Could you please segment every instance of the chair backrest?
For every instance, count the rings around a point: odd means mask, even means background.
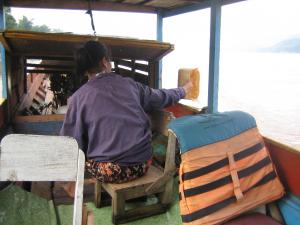
[[[74,202],[73,225],[77,225],[81,224],[82,220],[83,182],[84,182],[84,167],[85,159],[84,154],[78,147],[76,140],[72,138],[60,136],[32,135],[16,134],[11,134],[4,137],[1,142],[0,157],[0,181],[76,181],[75,197]]]
[[[151,122],[151,127],[152,131],[156,132],[165,136],[168,137],[168,142],[166,152],[164,171],[163,175],[148,187],[145,191],[148,195],[154,192],[164,185],[173,185],[171,178],[172,178],[176,171],[175,156],[176,141],[176,137],[173,133],[169,133],[168,127],[167,126],[169,122],[175,118],[172,112],[161,110],[154,110],[149,115]],[[172,196],[172,192],[165,194],[162,201],[171,202]],[[165,184],[168,182],[170,184]]]

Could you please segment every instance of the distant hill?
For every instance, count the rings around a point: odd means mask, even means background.
[[[263,48],[258,51],[263,52],[281,52],[296,53],[300,53],[300,37],[294,37],[296,38],[292,38],[284,40],[278,43],[273,46],[267,48]]]

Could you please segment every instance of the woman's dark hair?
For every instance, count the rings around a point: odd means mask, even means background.
[[[81,76],[85,74],[86,71],[94,69],[97,70],[102,68],[99,68],[99,61],[104,57],[108,59],[109,59],[109,55],[108,48],[103,44],[96,41],[87,41],[84,46],[76,51],[75,58],[76,70],[77,76]]]

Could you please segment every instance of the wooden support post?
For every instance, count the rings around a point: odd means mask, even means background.
[[[6,99],[8,96],[7,83],[6,58],[6,53],[5,49],[1,43],[0,45],[1,60],[2,68],[2,72],[1,70],[2,78],[2,97]],[[4,30],[5,28],[5,20],[4,5],[4,1],[2,0],[0,2],[0,29]]]
[[[112,219],[114,224],[118,224],[119,223],[119,219],[124,215],[125,211],[125,200],[123,194],[115,192],[114,191],[112,198],[112,205],[113,217]]]
[[[102,207],[101,206],[101,182],[97,180],[96,180],[95,184],[95,188],[94,192],[95,200],[94,198],[95,206],[98,208]]]
[[[167,156],[165,164],[166,164],[164,170],[167,171],[172,171],[176,168],[175,161],[175,154],[176,142],[176,138],[174,134],[170,132],[169,133],[168,143],[166,155]],[[174,181],[174,179],[171,179],[166,183],[164,192],[160,195],[160,200],[162,204],[170,204],[172,201]]]
[[[157,15],[157,41],[163,41],[163,21],[162,12],[158,12]],[[155,80],[156,78],[155,84],[155,88],[162,88],[162,60],[159,60],[156,70],[156,75]]]
[[[23,88],[24,92],[22,93],[26,94],[28,90],[27,89],[27,80],[26,65],[26,59],[25,57],[21,57],[21,66],[22,70],[21,71],[23,79],[24,79],[23,82],[24,88],[23,86],[24,90]]]
[[[4,36],[3,32],[0,36],[0,39],[3,46],[7,52],[11,53],[12,51],[10,45]]]
[[[211,11],[211,18],[210,39],[210,43],[209,66],[209,78],[208,101],[208,113],[213,113],[218,111],[218,95],[219,73],[219,63],[220,41],[220,37],[221,15],[221,5],[220,0],[212,0]]]

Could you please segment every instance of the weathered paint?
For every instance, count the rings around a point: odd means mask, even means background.
[[[7,78],[6,67],[6,63],[5,50],[2,44],[0,44],[1,59],[2,69],[1,73],[2,75],[2,97],[6,99],[7,97]],[[0,0],[0,30],[4,30],[5,28],[5,20],[4,5],[4,1],[2,0]]]
[[[157,14],[157,41],[163,41],[163,19],[162,14],[163,13],[159,12]],[[155,84],[157,89],[162,87],[162,60],[159,60],[157,71],[157,75]]]
[[[240,2],[246,1],[248,0],[222,0],[222,5],[225,5],[232,4]]]
[[[221,16],[221,5],[220,0],[212,0],[211,11],[211,16],[210,39],[210,43],[209,66],[209,75],[208,102],[208,113],[213,113],[218,111],[218,97],[219,75],[219,64],[220,42],[220,38]]]
[[[195,4],[178,8],[170,10],[165,10],[163,13],[163,18],[174,16],[185,13],[187,13],[191,12],[208,8],[211,6],[211,0],[204,0],[206,1],[202,1],[197,4]],[[245,1],[247,0],[220,0],[220,4],[222,5],[226,5],[240,2]]]
[[[58,135],[63,123],[62,121],[50,121],[46,122],[30,122],[14,123],[13,125],[13,129],[14,133],[26,134],[30,134],[49,135]]]
[[[265,138],[266,144],[268,147],[273,161],[276,166],[277,171],[280,178],[287,191],[299,197],[300,197],[300,178],[299,180],[300,169],[299,164],[300,166],[300,149],[297,149],[280,143],[268,138]]]
[[[207,8],[211,7],[210,6],[210,0],[205,0],[207,1],[202,1],[198,3],[200,4],[186,6],[178,8],[172,10],[164,11],[163,16],[164,18],[174,16],[181,14],[190,12]]]
[[[180,104],[176,104],[168,107],[164,109],[167,111],[173,113],[173,115],[177,118],[188,115],[191,115],[195,113],[191,110],[191,109]]]

